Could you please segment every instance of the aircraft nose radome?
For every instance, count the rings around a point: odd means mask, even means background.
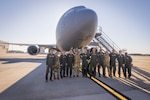
[[[93,10],[85,8],[84,6],[80,6],[72,8],[65,13],[61,18],[58,23],[56,31],[57,48],[58,47],[60,47],[65,49],[70,49],[72,47],[78,48],[79,47],[83,47],[89,43],[94,36],[97,26],[97,16],[95,12]]]
[[[96,13],[92,10],[88,9],[81,9],[80,11],[76,11],[74,15],[74,24],[77,30],[78,29],[79,29],[83,27],[85,28],[89,26],[90,23],[90,26],[95,28],[96,25],[97,27],[97,17]],[[80,24],[81,25],[76,25],[76,24]]]

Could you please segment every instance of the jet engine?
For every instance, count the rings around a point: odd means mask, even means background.
[[[33,45],[29,46],[27,50],[30,55],[37,55],[40,51],[40,49],[38,45]]]

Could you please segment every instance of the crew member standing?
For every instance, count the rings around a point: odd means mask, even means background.
[[[131,76],[131,70],[132,64],[132,60],[131,55],[130,57],[126,51],[125,56],[125,64],[124,73],[125,79],[127,77],[126,72],[127,69],[128,71],[128,78],[132,77]]]
[[[74,64],[74,56],[72,50],[72,48],[69,52],[69,54],[67,56],[67,65],[68,63],[67,68],[67,76],[68,78],[68,73],[70,73],[70,77],[72,77],[72,68]]]
[[[123,67],[124,61],[124,55],[123,55],[121,50],[120,49],[118,56],[117,55],[118,65],[118,74],[120,78],[121,72],[121,68],[124,73],[124,71]]]
[[[98,54],[98,68],[99,78],[101,76],[100,71],[100,67],[102,67],[103,73],[104,78],[105,77],[105,73],[104,60],[104,55],[102,51],[102,48],[100,48],[100,52]]]
[[[95,77],[96,75],[96,67],[98,63],[97,59],[98,61],[98,58],[96,52],[96,48],[92,48],[91,58],[90,56],[91,60],[90,58],[90,78],[91,76]]]
[[[79,77],[79,73],[80,61],[80,57],[79,50],[77,48],[76,51],[74,58],[75,59],[74,63],[73,76],[73,77],[77,77],[75,76]]]
[[[113,70],[113,75],[115,78],[116,68],[116,62],[117,54],[116,54],[114,49],[113,49],[111,54],[110,52],[110,77],[112,77],[112,68]]]
[[[50,79],[52,82],[53,69],[55,62],[55,55],[53,53],[53,49],[49,49],[49,54],[47,54],[46,63],[46,74],[45,79],[46,77],[46,82],[48,82],[48,75],[50,69]]]
[[[54,74],[54,79],[57,79],[55,78],[59,79],[59,69],[60,63],[59,62],[59,58],[58,54],[60,53],[56,52],[55,55],[55,61]]]
[[[88,54],[87,55],[87,50],[88,49],[84,48],[84,54],[83,52],[80,56],[82,60],[82,73],[83,77],[86,77],[87,76],[88,66],[88,61],[90,58]]]
[[[110,59],[108,51],[106,51],[104,57],[104,66],[106,70],[106,66],[107,68],[109,78],[110,76]]]
[[[65,51],[62,51],[62,53],[59,59],[60,63],[60,74],[61,78],[65,77],[65,73],[67,64],[67,56],[65,55]]]

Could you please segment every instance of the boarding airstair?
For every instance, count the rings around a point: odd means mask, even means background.
[[[104,51],[108,50],[106,51],[112,52],[113,48],[117,54],[119,51],[120,50],[122,50],[117,46],[118,45],[114,43],[102,30],[98,30],[98,32],[96,34],[94,40],[93,38],[93,42],[94,42],[98,45],[96,46],[102,47],[106,50]]]

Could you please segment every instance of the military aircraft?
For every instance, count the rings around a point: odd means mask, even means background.
[[[47,48],[55,48],[55,49],[60,51],[64,50],[67,51],[71,49],[72,48],[80,48],[84,47],[89,44],[95,35],[96,32],[98,19],[97,18],[97,14],[92,10],[83,6],[76,6],[78,7],[74,7],[65,12],[60,19],[57,25],[56,32],[56,44],[46,45],[42,44],[24,44],[14,43],[10,43],[8,44],[19,45],[27,45],[29,46],[27,50],[27,52],[31,55],[36,55],[40,52],[40,48],[42,47]]]

